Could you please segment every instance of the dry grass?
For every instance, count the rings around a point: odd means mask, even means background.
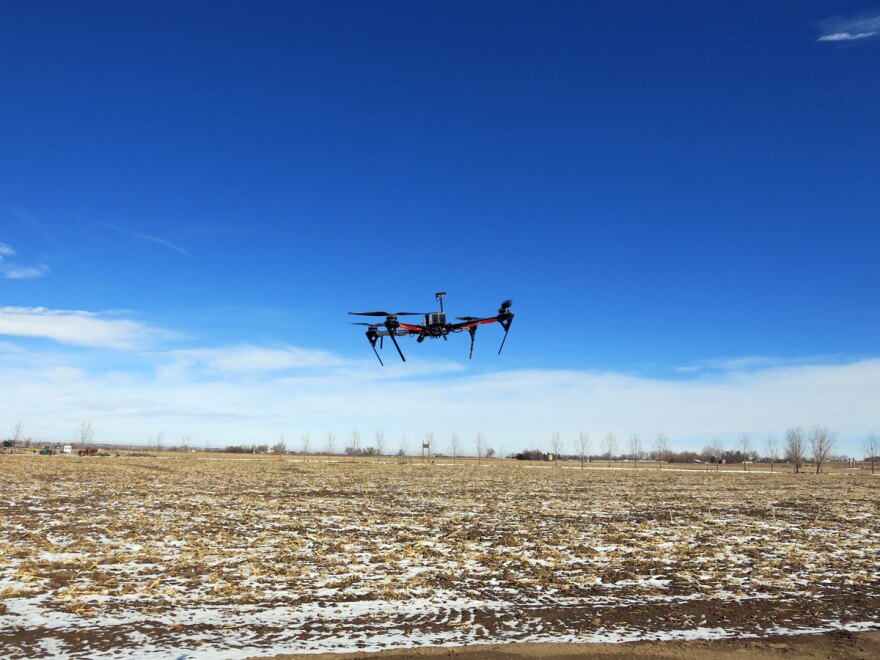
[[[832,620],[839,622],[876,620],[880,579],[879,480],[868,475],[758,475],[660,471],[534,469],[521,465],[445,465],[303,462],[271,457],[206,458],[194,456],[158,459],[0,456],[0,481],[3,485],[0,538],[0,641],[25,656],[56,647],[67,655],[88,636],[92,653],[147,642],[157,647],[224,648],[225,641],[246,638],[253,648],[274,648],[283,630],[288,648],[332,648],[333,635],[354,644],[359,630],[373,637],[395,630],[431,641],[556,637],[601,631],[640,634],[711,627],[758,634],[774,625],[805,629]],[[49,614],[61,623],[53,632],[38,618]],[[728,604],[729,619],[715,614],[711,604]],[[205,611],[229,613],[229,619],[205,620]],[[153,622],[148,629],[131,628],[133,620]],[[141,637],[120,632],[126,624]]]

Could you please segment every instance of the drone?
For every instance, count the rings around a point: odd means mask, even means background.
[[[503,300],[496,316],[476,317],[470,316],[456,317],[457,323],[447,323],[443,302],[446,291],[435,293],[435,299],[439,302],[440,312],[401,312],[391,313],[383,311],[348,312],[352,315],[362,316],[385,317],[384,323],[370,323],[360,322],[352,324],[369,327],[365,334],[380,364],[384,366],[376,347],[377,341],[381,350],[385,337],[390,337],[402,361],[406,361],[396,337],[415,336],[417,343],[422,343],[426,338],[447,340],[449,334],[467,331],[470,336],[470,352],[469,359],[472,359],[477,328],[481,325],[498,322],[505,332],[498,352],[500,356],[515,314],[510,311],[512,300]],[[397,318],[402,316],[423,316],[424,322],[420,324],[401,323]]]

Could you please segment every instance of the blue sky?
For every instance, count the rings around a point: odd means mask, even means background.
[[[6,2],[0,5],[1,146],[0,153],[0,360],[19,383],[0,402],[0,427],[21,418],[36,436],[61,437],[87,417],[108,440],[136,440],[156,432],[232,441],[328,432],[380,426],[397,435],[482,431],[508,449],[545,443],[554,430],[653,434],[662,428],[682,447],[750,431],[758,440],[791,424],[829,424],[855,453],[866,430],[880,426],[872,407],[880,392],[878,284],[880,101],[880,6],[857,2],[699,3],[117,3]],[[381,369],[345,312],[354,309],[431,309],[440,288],[453,314],[489,314],[508,296],[517,315],[504,356],[495,356],[501,332],[481,329],[474,362],[468,362],[466,335],[442,344],[404,342],[411,363]]]

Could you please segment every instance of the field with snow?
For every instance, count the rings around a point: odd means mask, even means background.
[[[534,468],[509,462],[489,465],[303,461],[282,457],[204,457],[128,458],[1,455],[0,462],[0,647],[5,657],[244,657],[286,652],[346,651],[516,641],[606,642],[763,636],[880,628],[880,479],[864,474],[760,474],[640,470]]]

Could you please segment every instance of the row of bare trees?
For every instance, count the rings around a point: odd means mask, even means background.
[[[668,439],[665,433],[661,432],[656,435],[652,449],[660,467],[662,468],[662,462],[668,459],[669,449]],[[576,439],[577,456],[582,466],[590,457],[590,436],[588,432],[580,430]],[[629,455],[637,466],[638,461],[644,454],[642,441],[639,433],[633,433],[628,440],[627,446]],[[604,454],[610,466],[617,447],[617,435],[610,431],[603,438],[602,445],[605,450]],[[558,459],[562,452],[561,434],[555,431],[551,438],[554,456]]]
[[[348,434],[343,451],[346,455],[353,456],[367,455],[381,457],[386,455],[386,435],[384,429],[379,428],[375,432],[373,443],[368,446],[363,446],[361,432],[355,428]],[[335,432],[329,431],[326,436],[322,447],[315,448],[313,444],[311,434],[305,433],[301,438],[300,453],[307,454],[317,451],[332,455],[337,453]],[[489,447],[484,433],[477,433],[474,446],[477,458],[481,459],[493,456],[495,452]],[[457,433],[453,432],[451,438],[451,456],[453,460],[464,456],[464,446],[460,437]],[[404,456],[408,455],[409,444],[406,437],[402,435],[396,452],[396,456]],[[434,433],[429,430],[424,436],[419,445],[427,445],[432,453],[434,449]],[[274,453],[287,453],[288,449],[282,434],[280,441],[272,447]]]
[[[824,427],[817,427],[808,433],[799,425],[785,430],[782,447],[783,453],[779,455],[779,443],[775,435],[768,436],[766,457],[771,467],[781,459],[793,465],[795,472],[799,472],[809,456],[819,473],[831,454],[837,441],[837,434]],[[385,431],[380,428],[375,431],[374,442],[370,447],[361,448],[361,433],[356,428],[349,433],[344,451],[348,455],[374,455],[380,458],[385,455],[386,443]],[[669,442],[665,433],[659,432],[653,441],[650,453],[661,469],[670,456]],[[880,435],[869,433],[864,442],[865,459],[870,461],[872,474],[880,454]],[[754,460],[759,456],[753,448],[750,434],[744,433],[737,438],[739,456],[748,471],[748,460]],[[717,469],[725,452],[723,440],[717,435],[703,451],[707,463],[714,462]],[[632,433],[627,442],[627,452],[637,468],[638,462],[646,453],[639,433]],[[589,432],[580,430],[576,439],[577,457],[583,465],[591,457]],[[610,466],[618,445],[617,436],[609,431],[602,440],[603,455]],[[81,447],[91,444],[95,438],[91,420],[83,420],[79,426],[78,440]],[[478,461],[495,454],[481,432],[475,437],[475,448]],[[550,441],[553,455],[557,463],[563,452],[563,441],[560,431],[553,431]],[[451,438],[451,455],[454,460],[464,455],[462,442],[458,434],[453,432]],[[10,439],[15,447],[25,441],[22,422],[18,420],[13,427]],[[336,453],[336,435],[330,430],[325,439],[325,451],[329,454]],[[312,451],[311,434],[305,433],[301,440],[301,450],[305,455]],[[161,451],[165,435],[161,432],[147,440],[150,445]],[[283,434],[272,448],[274,453],[288,453]],[[408,444],[405,436],[400,439],[397,456],[407,455]],[[423,442],[433,447],[434,433],[428,431]],[[185,451],[191,443],[189,436],[185,436],[181,444]]]
[[[833,451],[838,435],[825,427],[817,427],[807,434],[800,425],[785,430],[782,460],[793,465],[795,472],[799,472],[809,456],[819,473]],[[738,455],[747,471],[749,462],[758,459],[758,452],[753,449],[751,437],[747,432],[737,438]],[[665,433],[659,432],[654,440],[651,453],[661,469],[670,454],[668,438]],[[724,440],[716,436],[703,452],[707,463],[714,462],[717,470],[725,454]],[[626,455],[637,468],[639,459],[645,455],[640,434],[635,432],[628,438]],[[880,439],[876,433],[869,433],[864,446],[866,460],[870,461],[873,474],[880,449]],[[580,430],[576,439],[577,456],[582,466],[590,457],[590,434]],[[617,436],[611,431],[602,440],[603,455],[610,466],[617,447]],[[779,444],[776,437],[772,435],[767,440],[767,458],[772,470],[773,464],[779,461]],[[552,433],[550,442],[554,458],[557,462],[561,456],[563,444],[561,434],[557,431]]]
[[[32,442],[31,438],[24,435],[24,423],[20,420],[13,425],[11,435],[8,441],[13,447],[20,446],[30,446]],[[79,425],[78,441],[83,448],[94,440],[94,433],[91,420],[83,420]]]
[[[820,473],[822,464],[826,462],[836,442],[836,434],[823,427],[816,427],[807,435],[802,427],[798,426],[787,429],[785,433],[785,451],[787,461],[794,465],[795,472],[799,472],[809,450],[816,465],[816,473]]]

